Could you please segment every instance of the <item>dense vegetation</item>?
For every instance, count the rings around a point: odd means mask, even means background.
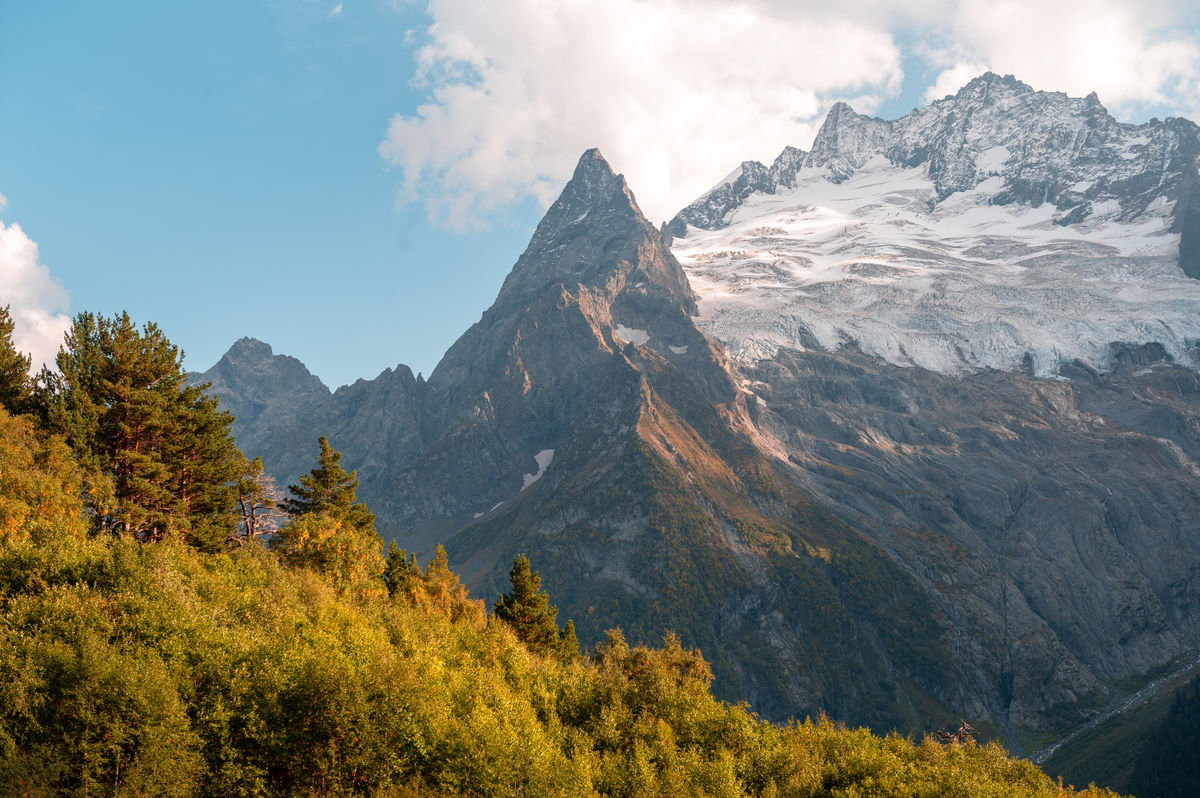
[[[1140,743],[1129,787],[1143,798],[1187,798],[1200,794],[1200,760],[1196,757],[1200,748],[1200,679],[1194,679],[1175,694],[1168,713],[1159,725],[1150,731]]]
[[[527,560],[516,558],[501,619],[469,597],[441,551],[423,568],[395,546],[385,556],[368,510],[354,497],[355,477],[323,441],[317,468],[292,492],[291,515],[278,530],[250,529],[274,504],[252,467],[228,442],[228,423],[204,395],[177,381],[178,356],[154,329],[81,315],[63,353],[59,375],[2,387],[29,416],[0,411],[0,793],[7,795],[519,795],[1058,796],[1066,792],[1030,763],[1008,757],[999,746],[947,745],[846,729],[824,719],[785,726],[765,724],[744,708],[712,699],[709,665],[669,634],[659,649],[629,645],[616,629],[586,657],[578,652],[571,627],[558,632],[554,612]],[[0,324],[0,354],[11,346]]]

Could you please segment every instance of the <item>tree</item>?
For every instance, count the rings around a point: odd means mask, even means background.
[[[126,312],[109,319],[84,312],[76,317],[57,358],[58,372],[42,369],[33,400],[49,430],[65,437],[87,471],[90,489],[111,480],[112,491],[89,490],[90,508],[101,527],[149,541],[176,536],[209,551],[220,547],[235,523],[236,484],[243,460],[231,435],[232,415],[219,410],[216,398],[206,395],[207,386],[189,386],[180,352],[152,322],[138,329]]]
[[[556,607],[550,605],[548,594],[540,589],[541,584],[539,575],[532,570],[528,558],[523,553],[514,559],[510,572],[511,592],[500,597],[494,608],[495,616],[509,625],[521,640],[537,653],[545,653],[554,649],[559,641]]]
[[[325,576],[341,591],[362,597],[370,597],[383,594],[384,586],[381,580],[385,565],[382,555],[382,541],[372,527],[367,530],[354,526],[346,517],[336,512],[318,512],[305,513],[294,517],[291,522],[279,529],[271,541],[271,545],[289,565],[309,568]]]
[[[417,563],[415,554],[411,554],[400,548],[396,542],[392,541],[388,545],[383,576],[384,583],[390,595],[394,597],[398,594],[412,601],[414,590],[421,577],[421,571]]]
[[[29,356],[18,351],[12,341],[14,326],[9,310],[9,306],[0,307],[0,404],[14,414],[27,412],[30,408],[32,384],[29,375],[31,360]]]
[[[579,644],[573,620],[569,619],[562,632],[558,647],[559,658],[565,662],[571,662],[580,659],[581,653]]]
[[[0,407],[0,545],[16,540],[45,538],[59,532],[74,538],[83,538],[88,527],[81,504],[82,478],[74,455],[61,439],[39,433],[28,416],[15,416]]]
[[[374,514],[369,511],[364,503],[356,501],[357,471],[346,472],[340,465],[342,454],[331,447],[326,436],[319,436],[318,465],[308,474],[300,476],[300,485],[289,485],[288,491],[294,496],[281,500],[280,505],[285,512],[294,517],[316,512],[337,514],[357,529],[374,531]]]
[[[237,499],[240,518],[237,529],[231,532],[226,541],[232,545],[241,545],[277,531],[282,521],[283,514],[279,507],[278,492],[273,478],[263,473],[262,457],[257,457],[253,460],[244,460],[243,469],[237,484]]]

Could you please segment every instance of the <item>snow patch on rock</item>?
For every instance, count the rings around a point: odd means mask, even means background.
[[[650,336],[647,330],[632,328],[621,325],[614,326],[614,333],[622,340],[634,343],[637,346],[645,345],[649,340]]]
[[[534,474],[524,474],[522,491],[539,480],[543,475],[553,459],[555,449],[546,449],[538,452],[534,457],[539,470]]]

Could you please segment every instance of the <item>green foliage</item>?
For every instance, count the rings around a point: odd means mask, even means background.
[[[9,312],[9,306],[0,307],[0,405],[12,413],[24,413],[31,409],[32,385],[29,375],[31,360],[29,356],[18,351],[13,344],[12,337],[14,323]]]
[[[414,555],[407,552],[392,541],[388,546],[384,565],[383,580],[390,596],[409,596],[421,577],[421,572]]]
[[[88,473],[90,511],[103,527],[149,541],[172,537],[212,551],[222,546],[234,524],[235,484],[243,462],[231,435],[232,416],[218,409],[217,400],[205,393],[206,386],[188,385],[181,354],[156,325],[147,323],[139,330],[126,313],[108,319],[84,312],[76,317],[57,358],[58,372],[42,371],[35,399],[48,429],[65,437]]]
[[[1197,759],[1197,753],[1200,749],[1200,679],[1194,679],[1175,695],[1169,712],[1162,722],[1147,735],[1140,745],[1129,786],[1132,792],[1145,798],[1181,798],[1200,794],[1200,763]]]
[[[369,512],[365,504],[356,501],[357,471],[346,472],[340,465],[342,454],[331,447],[326,436],[319,436],[318,465],[308,474],[301,476],[299,485],[289,485],[289,491],[294,495],[283,500],[280,505],[285,512],[295,517],[310,513],[321,513],[338,515],[346,522],[360,530],[374,532],[374,514]]]
[[[341,514],[336,512],[311,512],[297,516],[272,537],[271,545],[288,565],[311,569],[323,575],[340,590],[361,595],[382,595],[384,588],[382,578],[384,571],[384,561],[381,554],[382,541],[372,528],[365,530],[356,527]]]
[[[537,573],[532,571],[528,558],[522,554],[515,558],[509,574],[511,590],[497,600],[494,610],[496,617],[509,625],[521,640],[537,653],[545,653],[558,648],[559,632],[557,625],[557,609],[550,604],[548,594],[541,590],[541,582]]]
[[[87,523],[79,501],[82,490],[82,476],[77,463],[68,447],[59,439],[39,434],[28,417],[14,416],[0,407],[0,540],[11,541],[43,538],[60,533],[79,538],[86,533]]]
[[[558,655],[562,660],[568,662],[576,660],[581,656],[580,647],[573,620],[569,619],[563,630],[557,647]]]
[[[375,539],[337,512],[302,513],[280,532],[277,550],[251,545],[209,555],[169,539],[150,547],[125,536],[80,535],[67,516],[0,539],[0,795],[349,796],[567,796],[1021,796],[1059,798],[1067,793],[1028,762],[1011,759],[998,746],[947,745],[849,730],[825,720],[783,727],[761,722],[743,706],[730,706],[711,697],[712,671],[698,651],[667,634],[661,647],[633,646],[614,628],[590,656],[539,656],[505,623],[485,623],[481,603],[470,599],[441,548],[422,573],[398,546],[384,560]],[[35,476],[0,484],[0,494],[20,497],[27,481],[38,483],[36,494],[60,507],[77,498],[80,475],[60,459],[66,447],[34,434],[27,421],[0,414],[0,456]],[[530,571],[533,595],[543,595]]]

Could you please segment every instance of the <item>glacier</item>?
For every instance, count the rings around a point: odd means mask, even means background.
[[[723,342],[735,360],[751,363],[774,356],[780,347],[835,349],[849,345],[894,364],[950,373],[988,369],[1029,371],[1038,376],[1054,376],[1061,364],[1075,360],[1105,371],[1119,345],[1159,344],[1172,360],[1200,367],[1200,283],[1180,268],[1180,201],[1197,176],[1190,143],[1195,125],[1181,129],[1116,124],[1095,101],[1037,92],[1011,78],[988,75],[974,81],[959,94],[892,122],[857,115],[844,104],[834,107],[810,154],[789,147],[770,169],[748,161],[672,220],[673,248],[698,297],[700,327]]]

